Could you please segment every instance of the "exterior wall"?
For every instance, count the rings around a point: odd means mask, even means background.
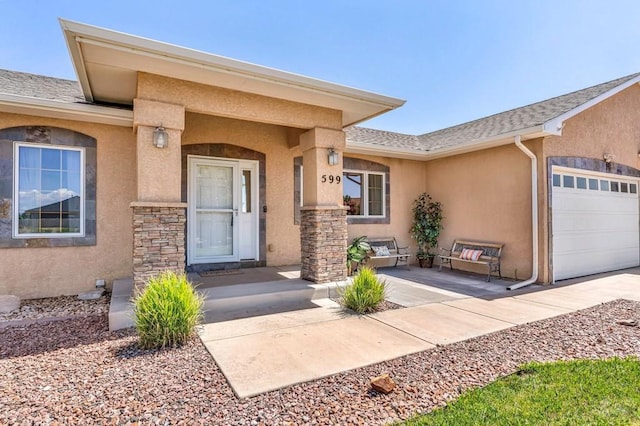
[[[549,136],[544,139],[544,161],[541,161],[540,179],[541,199],[541,214],[545,220],[541,232],[545,242],[541,245],[544,263],[541,269],[541,279],[548,283],[551,279],[551,256],[552,250],[550,238],[552,215],[550,208],[549,170],[548,165],[550,161],[555,163],[564,162],[572,167],[590,169],[597,165],[600,171],[616,174],[637,175],[640,164],[640,86],[634,85],[573,117],[566,121],[561,136]],[[602,160],[605,153],[614,155],[615,159],[608,169]]]
[[[444,228],[439,240],[439,246],[449,248],[455,239],[468,239],[505,244],[502,260],[502,274],[507,277],[525,279],[531,275],[531,197],[530,160],[514,144],[431,161],[426,166],[426,190],[435,200],[442,203],[445,218],[443,222]],[[472,265],[462,265],[458,264],[453,266],[485,273],[487,268],[476,268]]]
[[[341,111],[288,101],[221,88],[194,83],[146,73],[138,73],[138,98],[182,105],[189,111],[218,116],[307,129],[318,127],[342,130],[342,125]]]
[[[13,294],[23,298],[36,298],[75,294],[95,288],[95,280],[99,278],[110,280],[130,275],[132,267],[132,217],[129,205],[135,198],[136,191],[135,170],[135,138],[131,128],[120,127],[3,113],[0,117],[0,128],[35,125],[58,127],[83,133],[97,139],[97,213],[96,245],[81,247],[22,248],[0,248],[0,294]]]

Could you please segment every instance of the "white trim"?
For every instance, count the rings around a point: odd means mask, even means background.
[[[85,237],[85,188],[86,184],[85,179],[85,148],[72,146],[32,143],[20,141],[14,141],[13,146],[13,162],[14,166],[13,187],[13,215],[12,238],[17,239],[44,238],[60,238]],[[19,180],[20,171],[19,162],[19,151],[20,147],[25,147],[49,149],[72,151],[80,152],[80,232],[76,233],[19,233]]]
[[[254,243],[254,259],[243,259],[239,252],[239,260],[259,260],[260,256],[260,231],[259,222],[260,214],[259,207],[260,203],[259,172],[259,160],[249,160],[239,159],[239,172],[240,176],[237,178],[241,179],[242,172],[245,170],[251,171],[252,198],[251,203],[252,214],[253,214],[255,240]]]
[[[544,123],[545,131],[557,135],[561,135],[564,122],[589,108],[624,90],[633,85],[640,82],[640,75],[625,82],[594,98],[576,107],[571,110]]]
[[[529,128],[488,137],[479,139],[475,139],[456,146],[439,148],[428,151],[423,150],[389,147],[382,147],[382,146],[350,141],[347,139],[345,152],[361,154],[420,160],[424,161],[447,157],[480,150],[501,146],[509,145],[513,143],[513,138],[517,135],[521,135],[523,140],[528,140],[533,139],[547,135],[544,131],[543,126],[535,126]]]
[[[106,107],[95,105],[76,103],[68,103],[59,101],[4,93],[0,93],[0,111],[12,113],[20,113],[42,117],[54,118],[105,124],[127,127],[133,127],[133,112],[129,110]]]
[[[83,48],[91,45],[108,48],[114,52],[121,52],[149,58],[174,65],[167,76],[184,79],[184,74],[197,69],[208,71],[213,75],[220,74],[231,76],[234,82],[229,89],[239,90],[250,85],[246,82],[253,82],[265,88],[269,88],[269,93],[275,94],[283,92],[282,88],[290,88],[289,93],[282,98],[297,102],[305,98],[302,93],[312,93],[318,96],[318,105],[353,113],[347,119],[343,118],[343,126],[355,124],[401,106],[406,102],[403,100],[326,81],[228,58],[128,34],[63,19],[59,19],[79,82],[87,100],[94,100],[89,74],[83,56]],[[128,70],[135,71],[146,71],[132,66]]]

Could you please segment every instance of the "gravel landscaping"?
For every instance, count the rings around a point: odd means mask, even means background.
[[[382,424],[408,418],[418,412],[425,412],[444,404],[466,389],[484,385],[503,375],[512,373],[518,365],[532,360],[545,361],[564,359],[640,356],[640,327],[617,324],[622,319],[640,319],[640,302],[619,300],[581,311],[529,324],[333,376],[312,382],[297,385],[244,400],[237,399],[212,359],[198,339],[179,349],[156,351],[142,351],[137,348],[134,330],[108,332],[106,315],[95,315],[60,321],[0,329],[0,424],[223,424],[227,425],[292,424]],[[385,396],[369,389],[369,379],[386,372],[399,384],[393,392]]]

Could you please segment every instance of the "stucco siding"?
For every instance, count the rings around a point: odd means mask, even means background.
[[[130,275],[132,266],[131,256],[132,250],[131,214],[129,205],[135,198],[136,189],[135,174],[135,139],[131,128],[118,127],[5,113],[0,115],[0,128],[23,126],[49,126],[73,130],[95,138],[97,145],[96,245],[79,247],[28,248],[0,248],[0,294],[15,294],[22,298],[36,298],[75,294],[95,288],[95,280],[99,278],[109,280]]]
[[[521,279],[531,276],[531,197],[530,160],[513,145],[510,145],[428,162],[426,169],[426,189],[434,200],[442,203],[445,219],[443,223],[445,228],[441,235],[439,242],[439,246],[450,248],[455,239],[467,239],[505,244],[502,260],[502,272],[503,276]],[[463,268],[485,273],[487,268],[475,268],[471,265],[459,265]]]
[[[640,148],[640,89],[639,85],[634,85],[586,110],[566,121],[561,136],[550,136],[545,138],[544,157],[561,156],[571,156],[602,159],[604,152],[615,156],[614,162],[639,169],[640,162],[638,155]]]

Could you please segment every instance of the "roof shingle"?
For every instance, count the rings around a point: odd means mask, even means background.
[[[81,91],[79,83],[75,81],[49,77],[27,73],[13,71],[0,69],[0,93],[30,97],[72,103],[86,103]]]
[[[567,94],[458,125],[425,134],[415,136],[354,126],[346,129],[348,141],[374,145],[427,152],[445,148],[449,148],[476,140],[489,138],[541,125],[568,112],[634,78],[639,77],[640,73],[631,75]]]

